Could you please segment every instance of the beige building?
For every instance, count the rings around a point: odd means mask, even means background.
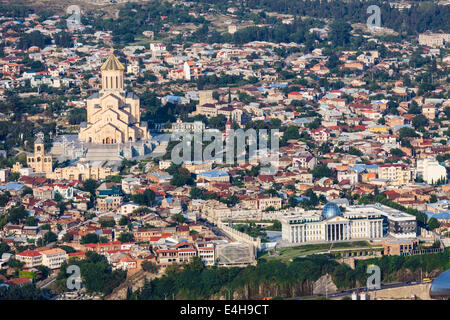
[[[108,167],[101,167],[100,164],[79,163],[75,166],[54,169],[54,172],[50,172],[46,174],[46,177],[50,179],[55,179],[78,180],[83,181],[88,179],[92,179],[96,180],[100,179],[104,179],[109,176],[119,175],[119,172],[112,171],[112,169]]]
[[[445,45],[446,43],[450,42],[450,34],[444,33],[430,33],[426,34],[420,34],[419,37],[419,44],[422,45],[433,47],[441,47]]]
[[[201,106],[205,104],[213,104],[216,102],[214,98],[213,97],[213,91],[211,90],[200,90],[199,93],[199,106]]]
[[[41,132],[39,132],[36,139],[34,143],[34,154],[30,156],[27,156],[27,163],[28,167],[33,168],[34,171],[39,173],[44,172],[52,172],[52,157],[45,155],[44,148],[44,134]]]
[[[181,119],[177,119],[177,122],[172,124],[172,131],[177,131],[196,132],[201,132],[206,129],[205,128],[205,124],[204,123],[200,121],[188,122],[182,122]]]
[[[422,108],[422,112],[425,117],[430,120],[434,120],[436,115],[436,107],[432,105],[423,105]]]
[[[112,196],[100,197],[102,198],[97,198],[96,202],[97,206],[97,210],[102,211],[115,211],[122,205],[123,201],[123,197],[122,196],[110,195]]]
[[[47,267],[51,269],[55,269],[60,268],[61,264],[67,260],[68,260],[68,255],[63,249],[57,248],[53,248],[51,249],[45,250],[40,252],[42,256],[42,264]]]
[[[33,268],[42,265],[42,259],[43,259],[42,255],[38,251],[32,250],[27,250],[20,253],[16,254],[15,258],[20,261],[25,263],[25,268]]]
[[[258,198],[258,209],[262,210],[266,210],[267,208],[272,207],[276,210],[277,210],[281,209],[282,203],[282,199],[278,197],[271,197],[263,195],[260,195]]]
[[[87,101],[87,122],[82,124],[80,128],[79,138],[84,141],[99,144],[113,144],[148,139],[149,135],[146,122],[140,122],[140,101],[137,95],[132,92],[126,92],[124,89],[124,81],[123,76],[125,68],[115,56],[111,55],[101,67],[102,83],[102,88],[99,93],[93,94]]]
[[[383,179],[389,180],[392,185],[406,185],[411,183],[413,179],[412,170],[407,167],[406,165],[402,164],[383,164],[378,167],[378,178]]]

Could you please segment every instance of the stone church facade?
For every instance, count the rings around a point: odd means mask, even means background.
[[[126,92],[124,89],[124,65],[112,54],[101,67],[102,85],[100,92],[94,94],[89,97],[87,101],[87,121],[81,124],[79,136],[79,140],[89,143],[98,144],[119,144],[129,142],[134,142],[150,138],[146,122],[140,122],[140,101],[138,96],[132,92]]]
[[[29,168],[33,168],[34,172],[40,173],[45,172],[52,172],[52,155],[45,155],[44,140],[44,135],[41,131],[35,136],[37,137],[34,143],[34,153],[27,156],[27,165]]]

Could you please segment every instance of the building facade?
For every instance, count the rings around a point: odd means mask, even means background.
[[[412,171],[406,165],[402,164],[383,164],[378,167],[378,178],[388,180],[393,185],[406,185],[411,183],[413,179]]]
[[[45,250],[40,252],[42,256],[42,264],[47,267],[51,269],[56,269],[60,268],[61,264],[66,261],[68,260],[68,255],[63,249],[57,248],[51,248],[53,249]]]
[[[95,180],[100,179],[104,179],[109,176],[113,176],[118,174],[119,172],[114,171],[109,167],[102,167],[100,163],[95,163],[91,164],[87,162],[85,163],[79,163],[75,166],[71,166],[62,168],[57,168],[52,172],[47,173],[46,177],[50,179],[55,179],[78,180],[83,181],[89,179],[93,179]]]
[[[436,183],[440,180],[447,178],[447,171],[445,167],[440,165],[436,159],[432,158],[427,158],[425,159],[419,159],[417,162],[417,173],[421,175],[424,181],[429,184]]]
[[[383,237],[383,219],[380,213],[376,212],[362,212],[354,211],[342,214],[336,204],[332,203],[328,203],[324,208],[321,214],[316,212],[287,216],[281,218],[282,228],[282,240],[291,243],[304,243],[345,241],[360,239],[379,239]]]
[[[81,124],[79,136],[79,139],[86,142],[98,144],[112,144],[130,142],[134,142],[143,139],[148,139],[149,135],[146,122],[140,122],[140,101],[137,95],[131,92],[124,91],[124,67],[120,61],[112,54],[101,67],[102,81],[102,89],[88,98],[87,103],[87,122]]]
[[[52,156],[45,155],[44,144],[44,134],[41,132],[39,132],[36,139],[34,143],[34,154],[27,157],[27,163],[28,167],[33,168],[34,171],[39,173],[46,172],[52,172]]]

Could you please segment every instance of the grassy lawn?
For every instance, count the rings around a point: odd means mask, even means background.
[[[264,258],[269,260],[274,259],[278,259],[287,262],[298,257],[310,255],[323,252],[327,252],[330,248],[335,249],[353,248],[370,247],[369,243],[365,241],[357,241],[353,242],[334,243],[332,247],[330,243],[304,245],[293,247],[280,248],[275,250],[281,254],[278,256],[270,256],[267,252],[260,256],[260,258]]]
[[[371,247],[371,245],[366,241],[353,241],[355,242],[351,242],[335,243],[332,248],[333,249],[352,248]]]
[[[270,259],[279,259],[286,262],[297,257],[314,254],[314,253],[325,252],[329,250],[331,244],[313,244],[309,245],[300,246],[292,247],[282,248],[275,250],[281,253],[279,256],[270,256],[266,253],[260,257]]]

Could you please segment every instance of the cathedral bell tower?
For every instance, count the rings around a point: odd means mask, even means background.
[[[39,173],[46,172],[52,172],[52,157],[45,154],[44,135],[41,131],[36,135],[36,139],[34,143],[34,154],[27,156],[27,163],[28,167],[33,168],[35,172]]]
[[[111,54],[101,67],[102,85],[102,92],[109,91],[123,91],[124,85],[124,81],[123,76],[125,68],[121,62],[112,54]]]

